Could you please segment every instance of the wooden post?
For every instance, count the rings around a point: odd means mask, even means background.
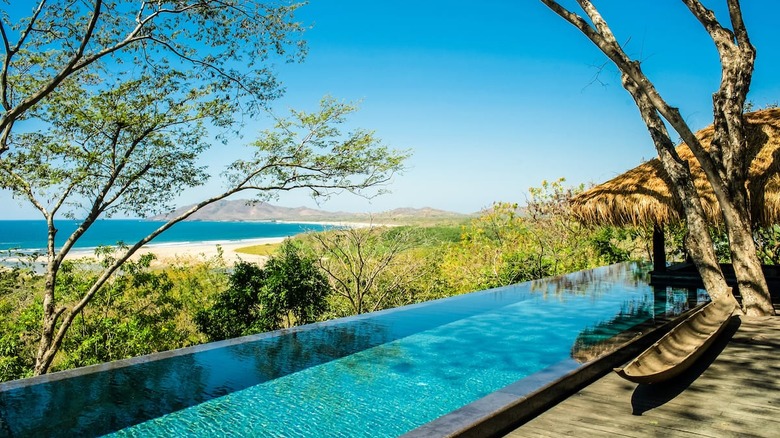
[[[653,311],[654,317],[661,317],[665,315],[667,310],[668,299],[667,288],[666,286],[653,286],[654,298],[654,302]]]
[[[692,288],[688,288],[687,290],[687,294],[688,308],[692,308],[696,306],[698,303],[698,289],[694,287]]]
[[[666,271],[665,241],[663,225],[655,224],[653,230],[653,264],[654,272],[662,272]]]

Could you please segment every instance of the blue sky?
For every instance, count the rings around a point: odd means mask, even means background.
[[[382,211],[398,207],[431,207],[461,212],[475,212],[497,201],[525,202],[527,188],[564,176],[570,184],[602,182],[656,155],[654,148],[629,95],[622,89],[615,69],[608,67],[596,75],[605,59],[581,34],[537,1],[392,1],[313,0],[298,12],[298,19],[313,26],[306,34],[310,52],[304,63],[278,66],[279,76],[287,91],[275,106],[281,114],[289,108],[313,109],[323,95],[362,101],[361,109],[353,118],[353,125],[373,130],[389,145],[414,152],[407,171],[393,180],[390,193],[369,201],[351,195],[334,197],[318,208],[359,212]],[[695,130],[711,123],[711,93],[717,89],[720,74],[717,54],[707,34],[679,0],[652,2],[596,1],[628,53],[642,60],[643,69],[670,103],[678,107]],[[780,44],[775,31],[780,2],[743,2],[745,18],[758,55],[750,99],[759,107],[780,101]],[[216,172],[239,151],[238,141],[227,146],[217,145],[205,158]],[[1,194],[2,218],[37,217],[30,209],[18,207],[7,195]],[[292,207],[317,205],[304,193],[284,193],[275,204]],[[219,189],[216,183],[183,195],[181,203],[195,202],[206,191]],[[260,120],[245,130],[245,139],[267,126]],[[725,1],[711,1],[704,4],[713,8]],[[722,7],[714,10],[719,17],[725,17]]]

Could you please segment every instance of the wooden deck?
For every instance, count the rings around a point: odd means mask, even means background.
[[[691,369],[671,381],[657,385],[637,385],[624,380],[612,373],[604,377],[506,435],[513,438],[530,437],[718,437],[780,437],[780,317],[753,319],[734,317],[727,329],[711,348]]]

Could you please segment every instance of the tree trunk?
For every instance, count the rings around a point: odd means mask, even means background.
[[[753,75],[756,50],[751,43],[738,0],[727,1],[731,30],[720,24],[714,13],[697,0],[683,0],[710,35],[719,55],[721,67],[721,82],[718,91],[712,94],[715,134],[706,158],[710,158],[717,172],[707,172],[708,181],[714,185],[722,180],[725,190],[714,190],[726,225],[733,264],[744,311],[749,315],[775,315],[765,277],[759,261],[753,239],[751,213],[746,185],[753,158],[751,147],[747,142],[743,112]]]
[[[686,246],[690,255],[702,278],[705,288],[713,300],[731,296],[731,290],[726,281],[716,257],[701,201],[693,181],[688,163],[680,158],[657,110],[648,97],[647,91],[636,82],[627,73],[622,74],[622,85],[633,97],[653,141],[664,169],[672,181],[672,189],[677,198],[681,202],[688,230],[686,237]]]
[[[766,280],[757,254],[750,223],[742,220],[743,216],[732,209],[723,209],[724,219],[729,225],[727,229],[731,253],[732,262],[737,280],[738,289],[742,299],[742,308],[746,315],[753,316],[775,315],[774,309]]]
[[[57,275],[60,265],[60,260],[56,257],[55,246],[55,237],[58,231],[54,224],[54,219],[52,215],[47,215],[47,267],[44,285],[42,329],[39,345],[35,360],[34,371],[34,375],[38,375],[45,374],[50,366],[57,348],[52,349],[56,328],[57,321],[64,308],[57,309],[55,292]]]
[[[34,375],[39,375],[47,373],[56,352],[59,346],[54,347],[54,338],[57,321],[64,308],[57,310],[54,296],[56,281],[56,271],[53,267],[53,263],[50,261],[46,277],[44,294],[42,330],[39,346],[36,356],[34,368]]]
[[[727,299],[731,294],[731,289],[727,284],[717,259],[709,232],[709,227],[705,219],[699,196],[691,179],[690,172],[687,166],[674,160],[666,150],[659,152],[663,164],[673,181],[678,197],[682,202],[688,230],[685,239],[687,250],[702,279],[705,288],[712,299]]]
[[[751,82],[755,56],[755,50],[748,40],[746,30],[742,29],[738,44],[734,44],[731,35],[720,32],[711,32],[720,54],[722,69],[721,87],[713,96],[715,136],[709,151],[715,162],[719,164],[726,176],[725,181],[727,189],[718,198],[728,235],[731,257],[744,312],[751,316],[763,316],[775,314],[766,280],[758,256],[752,232],[752,223],[747,184],[752,159],[751,146],[747,142],[743,111],[745,99]]]
[[[589,21],[565,8],[555,0],[540,1],[587,36],[621,71],[624,86],[633,96],[655,143],[664,168],[673,180],[674,189],[683,206],[690,234],[686,240],[692,257],[710,294],[715,298],[728,291],[712,247],[708,227],[705,222],[698,193],[690,180],[690,170],[680,173],[674,161],[680,162],[660,116],[664,117],[688,145],[704,171],[720,206],[728,232],[734,267],[743,298],[746,313],[753,315],[773,315],[774,311],[752,239],[751,222],[746,185],[752,158],[745,136],[743,110],[752,77],[756,50],[750,42],[738,0],[727,1],[731,28],[721,26],[714,13],[697,0],[682,0],[710,35],[719,54],[722,71],[720,88],[713,96],[715,136],[708,151],[701,143],[681,116],[678,109],[668,105],[642,71],[639,62],[631,59],[623,50],[606,22],[590,0],[576,0],[588,17]]]

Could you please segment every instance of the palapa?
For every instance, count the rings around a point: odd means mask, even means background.
[[[671,182],[657,157],[606,182],[581,193],[572,200],[574,213],[582,222],[591,224],[634,225],[662,225],[680,222],[682,217],[682,207],[671,189]],[[748,181],[748,188],[754,224],[769,225],[780,222],[780,107],[745,114],[747,125],[746,132],[752,158]],[[703,171],[687,145],[683,143],[676,148],[681,158],[689,162],[695,185],[700,195],[705,213],[709,221],[714,224],[722,223],[722,216],[715,197]],[[695,133],[705,148],[709,148],[714,135],[714,129],[712,125]]]

